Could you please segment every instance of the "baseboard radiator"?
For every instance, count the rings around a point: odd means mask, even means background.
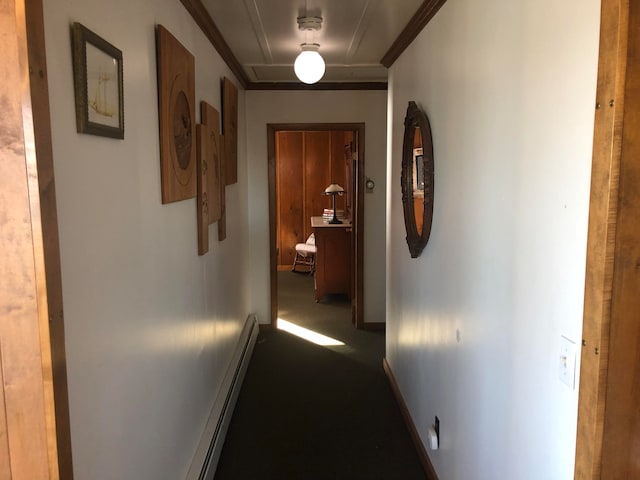
[[[228,427],[245,374],[257,339],[259,328],[256,315],[249,315],[244,326],[229,368],[222,383],[220,392],[215,401],[196,452],[191,465],[187,474],[186,480],[212,480],[214,476]]]

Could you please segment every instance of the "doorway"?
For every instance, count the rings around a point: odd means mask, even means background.
[[[277,327],[278,311],[278,219],[277,203],[278,193],[277,178],[276,137],[278,132],[329,132],[336,131],[351,132],[351,145],[353,169],[353,184],[352,205],[348,207],[352,210],[351,268],[352,276],[351,293],[352,321],[356,329],[360,329],[364,327],[363,308],[363,246],[364,212],[364,143],[365,127],[363,123],[344,124],[339,122],[329,124],[267,124],[268,146],[269,217],[270,235],[270,286],[271,308],[271,327]],[[306,230],[302,229],[302,236]],[[304,219],[307,224],[309,219]]]

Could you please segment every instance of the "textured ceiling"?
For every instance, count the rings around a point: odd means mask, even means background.
[[[202,0],[205,7],[251,82],[297,82],[293,69],[293,64],[299,52],[301,43],[310,42],[320,43],[320,52],[328,66],[322,82],[383,82],[387,80],[387,70],[379,62],[422,3],[422,0],[233,0]],[[305,15],[323,17],[322,29],[318,32],[309,33],[299,30],[296,19]]]

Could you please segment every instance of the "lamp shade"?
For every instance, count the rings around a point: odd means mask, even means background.
[[[336,184],[331,184],[325,189],[324,194],[327,195],[338,194],[342,194],[346,191],[340,185]]]
[[[294,69],[296,75],[302,83],[313,84],[319,81],[323,76],[325,72],[325,63],[323,58],[318,52],[319,45],[315,44],[302,44],[302,51],[295,60]]]

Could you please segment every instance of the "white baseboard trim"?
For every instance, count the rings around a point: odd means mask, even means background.
[[[215,401],[197,449],[185,480],[213,480],[215,472],[229,424],[244,377],[254,348],[259,330],[256,314],[248,317],[241,334],[229,367],[222,383],[220,391]]]

